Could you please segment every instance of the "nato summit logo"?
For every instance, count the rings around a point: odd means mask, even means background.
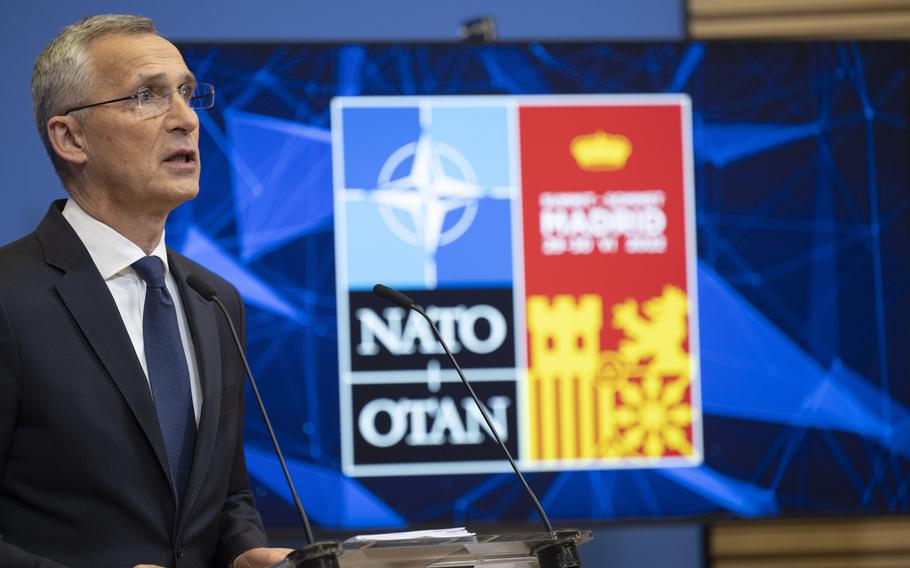
[[[473,409],[463,403],[463,388],[441,365],[445,355],[423,318],[374,297],[370,291],[376,283],[386,284],[413,296],[425,308],[465,368],[477,370],[489,403],[496,406],[502,435],[511,430],[514,449],[517,414],[515,363],[513,218],[518,196],[513,117],[503,99],[427,97],[338,98],[332,101],[332,118],[340,383],[344,465],[348,474],[394,474],[398,468],[444,461],[479,460],[499,460],[491,439],[483,434]]]

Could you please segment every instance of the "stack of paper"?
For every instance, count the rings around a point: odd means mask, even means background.
[[[467,531],[465,527],[454,527],[445,529],[425,530],[391,533],[387,533],[367,535],[357,535],[347,540],[353,542],[380,541],[417,540],[432,539],[444,539],[475,536],[475,533]]]

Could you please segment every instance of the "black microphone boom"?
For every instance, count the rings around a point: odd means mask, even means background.
[[[485,406],[476,394],[473,388],[465,376],[449,348],[434,323],[421,306],[417,305],[413,299],[400,292],[382,284],[376,284],[373,289],[373,293],[406,309],[412,309],[424,317],[431,327],[435,336],[444,349],[452,363],[458,375],[465,386],[485,421],[490,431],[501,448],[543,522],[548,533],[554,533],[554,530],[540,502],[528,484],[506,446],[499,435]]]
[[[398,305],[406,310],[410,309],[416,305],[415,301],[406,295],[396,290],[382,284],[376,284],[373,288],[373,293],[378,296]]]
[[[186,280],[187,284],[198,293],[207,301],[213,301],[217,296],[216,291],[210,285],[195,274],[190,274]]]
[[[216,291],[207,282],[192,273],[186,278],[186,283],[204,299],[213,302],[220,308],[228,323],[241,358],[266,427],[290,490],[294,503],[303,526],[308,543],[315,543],[312,530],[308,518],[296,491],[284,458],[268,416],[261,396],[254,378],[231,317],[223,304],[217,296]]]

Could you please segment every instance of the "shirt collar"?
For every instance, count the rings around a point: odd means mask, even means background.
[[[87,213],[72,199],[68,199],[62,212],[64,217],[72,227],[86,248],[104,280],[108,280],[126,270],[135,262],[146,255],[142,249],[114,229],[92,217]],[[162,261],[165,273],[169,272],[164,231],[162,236],[151,255],[159,257]]]

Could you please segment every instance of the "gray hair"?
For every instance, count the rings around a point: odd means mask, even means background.
[[[66,171],[66,164],[54,151],[48,138],[47,125],[50,118],[64,112],[67,108],[85,103],[85,99],[89,94],[94,81],[88,56],[88,47],[91,41],[102,36],[121,34],[126,35],[159,34],[153,20],[142,16],[111,14],[86,17],[65,27],[42,51],[36,59],[31,82],[32,103],[39,134],[57,173],[62,179]]]

